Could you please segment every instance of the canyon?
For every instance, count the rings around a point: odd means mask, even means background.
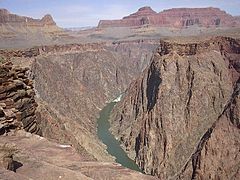
[[[239,18],[232,16],[217,8],[179,8],[167,10],[157,13],[149,7],[142,7],[137,12],[125,17],[121,20],[100,21],[97,28],[75,32],[70,32],[58,27],[50,15],[37,19],[12,14],[4,9],[0,10],[1,39],[5,42],[0,45],[0,178],[5,179],[239,179],[240,175],[239,140],[240,134],[239,130],[240,50]],[[102,123],[109,122],[111,134],[107,132],[118,144],[120,150],[137,168],[123,167],[123,163],[119,164],[119,157],[108,152],[112,142],[105,143],[99,135],[101,128],[100,120],[104,118],[105,108],[108,109],[107,118]],[[206,34],[200,32],[204,29],[192,31],[188,27],[196,25],[211,29]],[[154,27],[184,28],[187,31],[168,29],[166,34],[159,34],[162,30]],[[16,27],[20,31],[11,31]],[[218,24],[217,18],[221,19]]]

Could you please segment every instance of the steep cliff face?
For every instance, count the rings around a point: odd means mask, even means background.
[[[120,42],[116,44],[95,44],[56,46],[52,46],[41,48],[38,51],[41,55],[37,57],[32,66],[32,75],[37,94],[39,107],[41,114],[41,125],[44,136],[62,142],[67,142],[73,144],[76,149],[91,156],[90,159],[107,160],[112,160],[106,153],[103,146],[98,139],[96,133],[96,121],[99,110],[104,107],[105,103],[113,99],[125,90],[133,79],[142,72],[142,69],[149,63],[153,49],[156,47],[157,42],[153,41],[135,41],[133,42]]]
[[[160,40],[136,40],[134,41],[122,41],[111,43],[107,43],[105,47],[107,50],[113,52],[118,55],[118,57],[123,64],[123,66],[127,67],[132,70],[128,73],[132,75],[130,76],[138,77],[139,74],[149,65],[152,54],[154,50],[158,47],[159,41]]]
[[[142,46],[141,43],[134,42],[135,47],[132,51],[133,55],[128,54],[130,46],[126,41],[123,46],[119,43],[117,49],[114,44],[76,44],[57,46],[45,46],[22,50],[2,50],[0,53],[6,60],[12,60],[14,64],[8,63],[0,65],[0,135],[5,134],[1,137],[0,156],[0,169],[1,177],[7,179],[25,179],[32,178],[34,179],[43,177],[47,179],[63,178],[70,179],[114,179],[118,178],[123,179],[129,178],[134,179],[157,179],[133,171],[123,167],[113,162],[113,158],[106,153],[103,145],[98,139],[96,135],[96,116],[106,102],[113,99],[125,89],[136,74],[130,72],[132,67],[136,66],[139,74],[141,70],[136,61],[128,62],[132,57],[143,57],[145,63],[150,60],[151,50],[142,52],[136,55],[134,51],[139,49],[150,48],[154,46]],[[20,130],[20,128],[32,133],[41,134],[44,138]],[[46,138],[65,144],[59,144],[47,141]],[[16,67],[16,63],[22,67]],[[98,162],[95,160],[102,161],[108,162]],[[24,67],[29,65],[29,69]]]
[[[240,78],[235,86],[232,94],[229,100],[224,108],[222,113],[213,124],[206,132],[202,137],[197,146],[197,147],[189,160],[184,167],[174,178],[178,179],[182,179],[188,177],[192,177],[192,179],[202,179],[206,178],[211,179],[239,179],[240,175],[239,166],[239,146],[240,142],[239,140],[240,134],[239,130],[240,126],[239,119],[240,115],[239,112],[240,108],[239,106]]]
[[[41,131],[39,127],[39,123],[36,117],[37,115],[36,110],[37,104],[35,101],[34,96],[35,94],[32,81],[28,77],[29,69],[25,68],[19,68],[15,67],[10,63],[0,64],[0,83],[1,81],[0,90],[0,135],[7,133],[12,130],[20,129],[24,129],[29,132],[34,133],[41,134]]]
[[[173,178],[187,179],[197,177],[202,178],[230,177],[239,176],[239,136],[239,111],[238,100],[239,66],[240,48],[239,41],[229,38],[220,38],[220,37],[205,42],[186,44],[180,44],[172,42],[161,42],[159,47],[153,57],[150,65],[135,82],[133,82],[126,92],[125,96],[121,102],[116,106],[112,115],[112,131],[121,142],[125,149],[129,154],[146,173],[155,175],[162,179]]]
[[[239,26],[239,22],[236,18],[217,8],[176,8],[165,10],[161,12],[157,13],[149,7],[142,7],[137,12],[125,17],[120,20],[100,20],[98,27],[126,27],[146,25],[150,25],[164,27],[174,27],[178,28],[187,27],[194,25],[205,27],[213,27],[224,26],[226,27]]]

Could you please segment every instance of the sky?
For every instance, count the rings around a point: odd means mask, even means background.
[[[35,18],[42,18],[46,14],[51,14],[58,26],[63,27],[78,27],[93,26],[97,26],[99,20],[104,19],[119,19],[132,13],[136,12],[140,7],[147,6],[151,6],[154,11],[159,12],[165,9],[173,8],[186,7],[217,7],[233,15],[240,15],[240,0],[0,0],[0,8],[6,8],[12,13],[25,16],[29,16]]]

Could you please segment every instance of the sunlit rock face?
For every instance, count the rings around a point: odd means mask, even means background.
[[[0,9],[0,24],[3,25],[7,25],[7,24],[15,26],[20,26],[18,25],[27,26],[39,27],[50,26],[56,26],[56,24],[53,19],[51,15],[48,14],[46,15],[41,19],[34,19],[29,17],[21,16],[15,14],[11,14],[8,10],[4,9]]]
[[[239,65],[240,49],[239,40],[228,38],[215,38],[204,42],[185,44],[181,44],[173,42],[161,42],[159,47],[155,53],[150,64],[138,79],[131,84],[123,98],[123,100],[115,106],[112,116],[112,131],[121,142],[124,148],[129,154],[146,173],[155,175],[162,179],[173,178],[173,179],[210,178],[210,179],[221,178],[229,179],[239,177],[238,165],[239,161],[239,145],[240,147],[239,137],[240,133],[239,128]]]
[[[176,8],[165,10],[161,12],[157,13],[149,7],[141,7],[137,12],[123,18],[119,20],[100,20],[98,27],[102,28],[107,27],[127,27],[136,26],[149,25],[163,27],[174,27],[178,28],[189,27],[194,25],[202,27],[217,27],[222,26],[226,27],[239,26],[240,24],[239,19],[230,15],[223,11],[218,8]]]

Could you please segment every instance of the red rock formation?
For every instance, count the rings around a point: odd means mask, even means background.
[[[42,19],[35,19],[28,17],[23,16],[19,16],[15,14],[11,14],[8,10],[4,9],[0,9],[0,25],[3,25],[8,24],[16,26],[17,25],[38,27],[51,26],[56,26],[56,24],[53,20],[53,18],[49,14],[44,16]]]
[[[142,7],[137,12],[125,17],[120,20],[100,20],[98,27],[129,27],[134,26],[149,25],[163,27],[174,27],[179,28],[191,26],[196,25],[204,27],[208,27],[212,26],[214,27],[221,26],[225,26],[230,27],[240,25],[240,22],[236,18],[217,8],[176,8],[167,10],[157,13],[149,7]]]
[[[137,11],[137,12],[123,18],[124,19],[135,18],[139,18],[139,16],[150,16],[158,14],[150,8],[152,7],[143,7],[141,8]]]

